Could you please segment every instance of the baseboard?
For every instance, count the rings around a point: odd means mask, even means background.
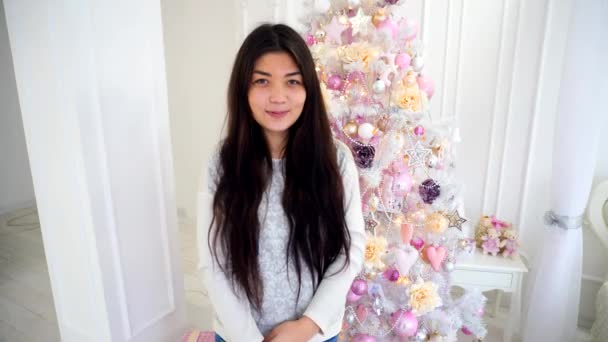
[[[584,330],[590,330],[595,320],[595,317],[590,317],[582,315],[579,314],[578,320],[577,323],[578,327],[582,328]]]
[[[17,210],[22,209],[34,207],[36,206],[36,201],[37,200],[33,199],[31,200],[25,201],[12,204],[5,206],[0,207],[0,215],[4,215]]]
[[[589,330],[586,330],[580,328],[580,327],[578,328],[577,329],[576,338],[576,342],[592,342],[592,339]]]

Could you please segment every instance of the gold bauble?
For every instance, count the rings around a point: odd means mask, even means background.
[[[315,35],[314,35],[317,41],[323,41],[325,39],[326,33],[324,30],[320,29],[318,29],[315,33]]]
[[[408,276],[400,276],[396,283],[400,285],[408,286],[411,282]]]
[[[419,259],[428,264],[430,263],[428,259],[426,251],[427,245],[425,245],[420,249],[419,254]]]
[[[387,119],[389,118],[383,117],[376,122],[376,127],[380,130],[384,132],[386,131],[388,124],[389,120]]]
[[[425,213],[424,209],[419,209],[408,213],[408,221],[413,222],[416,224],[421,224],[425,222],[427,217],[426,213]]]
[[[324,83],[326,83],[327,76],[325,72],[324,71],[324,67],[321,65],[316,65],[315,69],[317,73],[319,79]]]
[[[412,87],[417,85],[417,76],[415,72],[411,71],[409,71],[406,76],[404,80],[404,85],[405,83],[406,87]]]
[[[358,126],[356,122],[352,120],[349,120],[343,127],[343,132],[352,138],[354,138],[357,136],[358,132]]]
[[[433,214],[428,215],[425,221],[425,228],[428,232],[436,234],[441,234],[447,229],[449,224],[449,220],[445,216],[438,212],[431,213]]]
[[[442,151],[442,147],[440,146],[434,146],[436,147],[432,147],[432,153],[437,156],[441,156],[440,155]]]
[[[380,200],[375,194],[371,196],[369,200],[369,207],[370,211],[375,212],[377,208],[380,203]]]
[[[383,9],[379,9],[372,17],[372,22],[375,27],[378,27],[380,24],[381,23],[387,19],[387,17],[384,10]]]

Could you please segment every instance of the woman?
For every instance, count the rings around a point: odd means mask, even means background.
[[[333,139],[312,57],[303,39],[289,26],[265,24],[257,28],[246,38],[236,56],[228,89],[228,117],[226,138],[220,143],[208,166],[207,184],[199,190],[198,222],[200,262],[203,278],[216,314],[215,325],[217,341],[335,341],[341,328],[346,294],[352,281],[361,268],[365,239],[357,170],[348,147]]]

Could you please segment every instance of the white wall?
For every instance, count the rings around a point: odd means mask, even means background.
[[[176,181],[177,203],[181,219],[192,219],[195,212],[194,206],[197,183],[203,166],[211,154],[214,146],[220,137],[220,132],[226,112],[226,90],[233,59],[236,53],[239,23],[234,4],[228,1],[164,0],[162,2],[166,66],[174,162]]]
[[[24,133],[19,105],[12,59],[3,5],[0,0],[0,214],[33,204],[34,200],[34,193],[26,147]]]
[[[419,20],[425,44],[426,71],[436,82],[436,90],[431,107],[433,118],[457,117],[460,123],[462,142],[458,147],[457,175],[465,186],[466,212],[474,223],[481,214],[493,214],[512,222],[519,228],[525,251],[533,255],[538,231],[544,227],[542,218],[549,205],[553,135],[563,55],[571,1],[545,0],[535,1],[513,0],[492,1],[478,0],[453,0],[447,1],[412,0],[405,2],[402,13]],[[250,28],[262,21],[278,19],[293,25],[297,24],[297,16],[306,13],[301,2],[262,0],[238,1],[205,5],[189,1],[170,2],[166,0],[164,6],[170,104],[178,189],[178,206],[186,208],[192,216],[193,194],[202,158],[210,153],[210,143],[216,140],[220,119],[225,110],[224,92],[229,73],[228,63],[232,61],[242,27]],[[600,285],[597,281],[608,271],[608,255],[589,230],[584,230],[584,273],[580,313],[581,323],[588,326],[593,319],[595,295]],[[600,147],[595,181],[608,178],[608,152]],[[603,134],[602,146],[608,146],[608,134]]]

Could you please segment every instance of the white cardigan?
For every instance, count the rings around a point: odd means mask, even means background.
[[[346,221],[351,236],[350,265],[340,272],[336,273],[344,264],[344,255],[338,258],[328,269],[318,288],[304,314],[311,319],[320,327],[321,331],[310,340],[314,342],[328,340],[341,331],[347,293],[352,282],[362,267],[365,244],[364,222],[361,207],[358,174],[350,149],[337,140],[335,145],[347,155],[341,170],[343,179]],[[208,246],[208,231],[211,220],[213,194],[208,190],[206,172],[205,168],[199,184],[197,211],[197,236],[199,251],[199,268],[212,305],[215,311],[214,330],[228,342],[237,341],[262,341],[263,337],[252,316],[249,302],[243,293],[234,293],[229,281],[213,260]]]

